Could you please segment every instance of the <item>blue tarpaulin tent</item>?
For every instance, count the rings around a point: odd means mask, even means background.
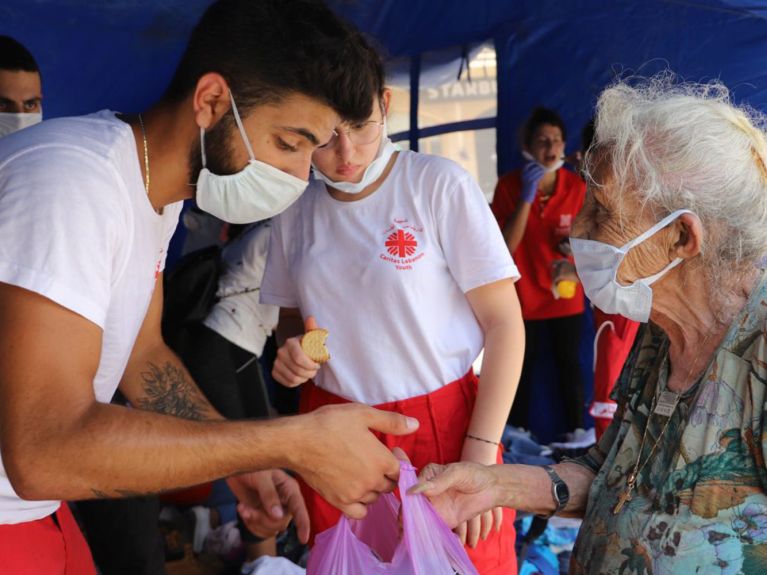
[[[675,71],[681,78],[695,81],[719,79],[732,89],[734,100],[767,111],[767,2],[748,0],[416,0],[329,0],[331,6],[377,40],[391,60],[391,78],[402,86],[422,88],[437,85],[445,74],[455,76],[480,44],[494,46],[497,83],[497,112],[477,118],[419,126],[419,89],[410,91],[409,121],[398,136],[415,149],[424,138],[448,132],[496,129],[497,173],[502,173],[520,164],[516,132],[532,107],[541,104],[559,110],[570,128],[568,150],[577,148],[578,132],[592,114],[597,93],[618,75],[649,75],[664,68]],[[161,94],[182,51],[189,32],[210,0],[111,0],[100,2],[77,0],[5,0],[0,7],[0,34],[11,34],[29,47],[40,63],[43,72],[45,117],[79,114],[105,108],[129,112],[145,108]],[[590,365],[588,346],[584,346],[584,365]]]
[[[596,93],[618,73],[647,75],[666,66],[689,80],[720,79],[733,89],[735,99],[763,109],[767,102],[767,3],[753,0],[438,0],[329,0],[332,7],[376,38],[391,58],[420,55],[450,48],[467,49],[489,40],[495,44],[498,64],[498,131],[498,171],[503,172],[517,164],[516,130],[534,104],[544,104],[560,110],[568,124],[576,129],[590,118]],[[110,0],[103,2],[76,0],[5,0],[0,8],[0,33],[14,35],[31,49],[43,67],[47,117],[84,113],[106,107],[129,111],[148,105],[161,93],[170,76],[191,28],[210,0]]]

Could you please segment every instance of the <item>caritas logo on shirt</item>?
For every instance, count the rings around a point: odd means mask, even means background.
[[[382,234],[384,251],[379,255],[380,259],[393,264],[397,270],[412,270],[415,263],[425,255],[423,251],[419,251],[419,239],[422,235],[424,230],[422,226],[416,225],[403,218],[396,218]]]

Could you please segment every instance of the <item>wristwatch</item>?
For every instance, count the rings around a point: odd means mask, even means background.
[[[556,509],[547,517],[550,517],[562,510],[568,502],[570,496],[568,486],[559,476],[550,465],[545,465],[543,468],[549,476],[552,482],[552,495],[557,505]]]

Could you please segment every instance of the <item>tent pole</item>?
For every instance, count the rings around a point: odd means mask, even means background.
[[[509,50],[510,39],[505,37],[496,37],[494,41],[496,51],[497,71],[497,110],[496,137],[497,173],[499,177],[509,171],[512,165],[511,156],[514,139],[514,133],[511,124],[510,111],[512,99],[511,80]]]
[[[419,135],[418,118],[419,90],[421,67],[421,55],[418,54],[411,57],[410,70],[410,118],[409,135],[410,151],[419,152]]]

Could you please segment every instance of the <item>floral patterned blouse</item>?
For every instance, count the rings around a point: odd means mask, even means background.
[[[584,519],[573,553],[570,568],[571,574],[608,574],[631,575],[670,574],[730,575],[767,573],[767,471],[765,467],[767,432],[765,425],[765,388],[767,384],[767,275],[762,277],[723,340],[699,382],[682,395],[670,419],[657,412],[647,417],[666,388],[669,370],[667,337],[656,326],[645,326],[613,392],[619,407],[612,424],[599,443],[576,462],[592,470],[597,475],[591,487]],[[635,490],[618,513],[614,512],[636,462],[645,429],[649,425],[639,465],[647,461],[639,473]]]

